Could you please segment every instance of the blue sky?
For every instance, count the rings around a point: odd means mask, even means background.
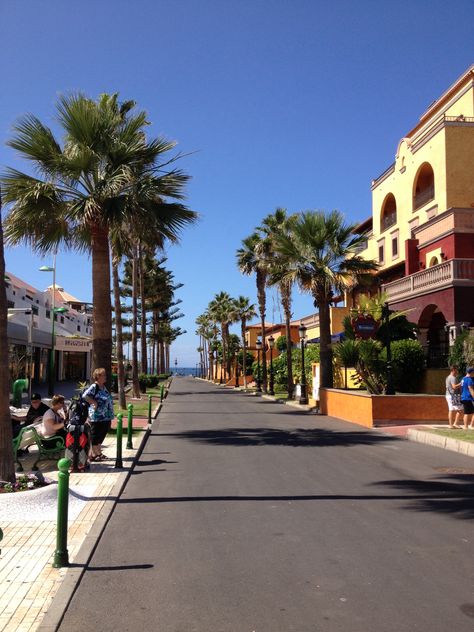
[[[184,286],[179,292],[185,317],[177,322],[189,333],[174,344],[171,355],[182,366],[194,366],[197,360],[194,320],[218,291],[225,290],[235,296],[243,294],[256,301],[254,279],[242,277],[235,266],[235,250],[265,215],[282,205],[292,212],[309,209],[341,209],[352,223],[371,214],[370,181],[392,163],[399,139],[413,126],[426,108],[474,62],[473,0],[400,0],[396,3],[380,0],[287,1],[277,0],[133,0],[1,0],[0,7],[2,98],[0,102],[0,170],[7,165],[27,169],[5,145],[16,117],[29,111],[54,126],[54,107],[58,94],[79,90],[94,98],[102,92],[119,92],[122,99],[135,99],[153,123],[149,133],[178,140],[180,152],[194,152],[180,164],[193,178],[188,188],[188,205],[200,213],[200,222],[183,233],[181,245],[168,250],[168,266]],[[91,300],[90,262],[86,256],[60,252],[57,261],[57,281],[80,299]],[[28,249],[6,250],[7,269],[41,289],[52,281],[37,268],[50,261],[34,256]],[[294,292],[294,314],[297,318],[313,311],[311,297]],[[267,320],[281,319],[276,297],[269,292]]]

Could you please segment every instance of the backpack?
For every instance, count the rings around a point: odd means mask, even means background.
[[[89,408],[89,403],[83,398],[83,394],[88,389],[85,389],[78,397],[74,397],[71,402],[70,406],[68,410],[68,415],[69,425],[82,425],[86,422],[88,418]],[[94,398],[97,393],[98,386],[96,385],[96,389],[94,392]]]

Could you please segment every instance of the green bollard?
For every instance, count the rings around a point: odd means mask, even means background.
[[[126,448],[129,449],[133,449],[132,437],[133,421],[133,404],[128,404],[128,414],[127,437],[127,441]]]
[[[161,384],[160,391],[160,403],[164,402],[163,401],[164,393],[164,386],[165,385]]]
[[[116,459],[115,464],[115,469],[119,469],[123,468],[122,453],[122,445],[123,423],[123,413],[118,413],[117,418],[117,426],[116,430],[117,434]]]
[[[148,405],[148,424],[151,425],[152,421],[152,397],[150,394],[148,397],[149,400]]]
[[[54,555],[53,568],[59,568],[69,566],[69,561],[67,545],[68,511],[69,489],[69,470],[71,463],[70,459],[63,458],[58,461],[59,476],[58,477],[58,502],[57,525],[57,532],[56,549]]]

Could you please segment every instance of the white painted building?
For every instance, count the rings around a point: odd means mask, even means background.
[[[52,345],[52,328],[53,304],[55,312],[55,364],[56,372],[55,381],[68,380],[84,380],[89,377],[92,345],[92,316],[89,304],[80,301],[66,292],[57,284],[53,295],[53,285],[43,291],[39,290],[7,271],[5,281],[8,306],[9,310],[7,333],[10,347],[10,371],[15,371],[14,363],[24,362],[31,354],[32,361],[26,372],[37,382],[44,382],[47,378],[48,355]],[[20,312],[24,310],[31,310],[30,314]]]

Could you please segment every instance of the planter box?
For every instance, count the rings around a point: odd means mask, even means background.
[[[372,427],[394,425],[406,425],[435,422],[443,424],[446,420],[448,411],[444,395],[414,394],[380,395],[371,395],[361,391],[351,391],[336,389],[321,389],[320,390],[320,413],[338,418],[367,427]]]

